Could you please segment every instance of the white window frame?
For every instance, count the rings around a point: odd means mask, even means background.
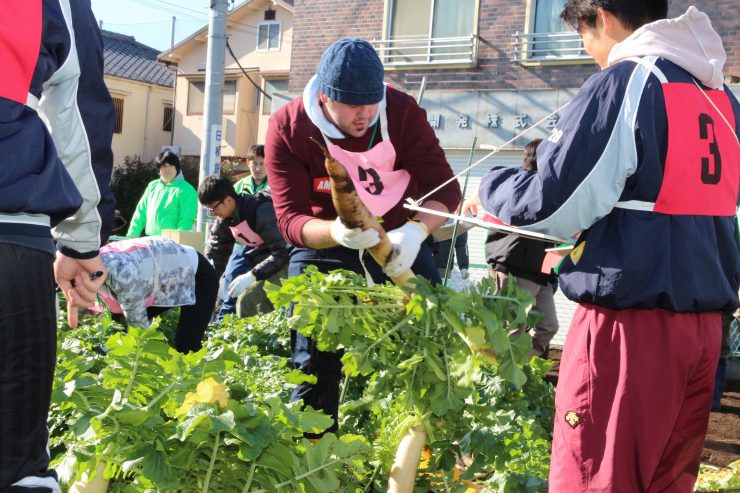
[[[546,35],[546,33],[538,33],[535,28],[537,5],[538,1],[551,1],[549,0],[527,0],[526,4],[524,32],[517,31],[514,35],[515,51],[512,61],[517,62],[540,64],[545,63],[565,64],[593,63],[593,59],[586,53],[577,32],[568,30],[557,32],[551,32],[554,38],[549,42],[554,42],[558,39],[563,40],[567,39],[569,43],[576,43],[580,46],[579,50],[565,51],[559,55],[556,48],[554,54],[543,54],[531,53],[536,47],[535,35],[540,34]],[[569,44],[562,47],[575,48]],[[549,41],[541,40],[540,42],[546,43]]]
[[[280,51],[281,47],[282,30],[282,26],[280,21],[266,21],[257,23],[256,44],[256,51],[259,52]],[[277,25],[278,29],[277,42],[277,47],[270,48],[269,43],[270,38],[269,34],[271,25]],[[266,48],[260,48],[260,31],[263,26],[267,26],[267,37]]]
[[[440,62],[434,61],[435,56],[432,52],[433,47],[432,42],[435,38],[432,37],[432,27],[434,23],[434,4],[435,0],[431,0],[428,35],[429,36],[428,57],[426,61],[394,62],[385,58],[384,53],[387,48],[386,45],[394,43],[391,39],[392,31],[394,5],[396,0],[384,0],[384,10],[382,40],[373,39],[373,43],[380,56],[386,68],[390,68],[399,67],[404,69],[416,67],[423,68],[431,66],[450,67],[472,67],[477,66],[478,52],[478,43],[479,21],[481,4],[481,0],[474,0],[474,6],[472,24],[472,32],[461,35],[453,43],[460,43],[460,39],[469,35],[471,37],[472,45],[469,60],[458,60],[446,62]]]

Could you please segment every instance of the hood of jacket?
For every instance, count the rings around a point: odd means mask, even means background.
[[[160,179],[162,178],[159,179],[160,183],[166,186],[167,185],[172,185],[179,180],[185,180],[182,170],[180,170],[176,175],[171,182],[167,183],[165,183]]]
[[[624,40],[613,47],[608,58],[609,67],[629,57],[642,56],[658,56],[666,59],[683,68],[703,84],[713,89],[721,88],[724,82],[723,69],[726,59],[726,55],[720,36],[713,30],[709,17],[691,5],[684,14],[676,18],[659,20],[640,27]]]

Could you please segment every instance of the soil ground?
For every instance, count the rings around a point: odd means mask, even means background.
[[[702,462],[717,466],[725,466],[734,461],[740,459],[740,381],[728,381],[722,401],[722,407],[720,411],[711,413],[708,429],[702,454]],[[547,379],[556,384],[561,354],[561,350],[551,349],[549,355],[550,359],[553,360],[553,367]]]

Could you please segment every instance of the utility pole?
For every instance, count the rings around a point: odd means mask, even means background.
[[[227,26],[227,8],[228,0],[212,0],[209,15],[204,108],[199,180],[200,184],[208,175],[220,173],[220,169],[223,99]],[[206,231],[207,214],[203,206],[198,209],[197,231]]]
[[[176,17],[174,16],[172,16],[171,35],[171,50],[174,46],[175,38],[175,29]]]

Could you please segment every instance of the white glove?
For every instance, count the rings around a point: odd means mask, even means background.
[[[236,298],[249,288],[256,280],[255,276],[251,271],[247,273],[239,276],[232,280],[228,288],[228,295],[232,298]]]
[[[411,220],[402,226],[387,233],[387,235],[394,247],[393,252],[383,271],[390,277],[397,277],[410,268],[413,264],[418,254],[421,244],[427,237],[429,233],[425,225],[421,222]]]
[[[468,279],[469,275],[468,269],[461,269],[461,278],[464,279]]]
[[[338,244],[348,248],[358,250],[370,248],[378,244],[380,240],[378,232],[372,228],[364,231],[359,228],[354,228],[350,229],[344,226],[339,217],[337,217],[330,227],[330,235]]]

